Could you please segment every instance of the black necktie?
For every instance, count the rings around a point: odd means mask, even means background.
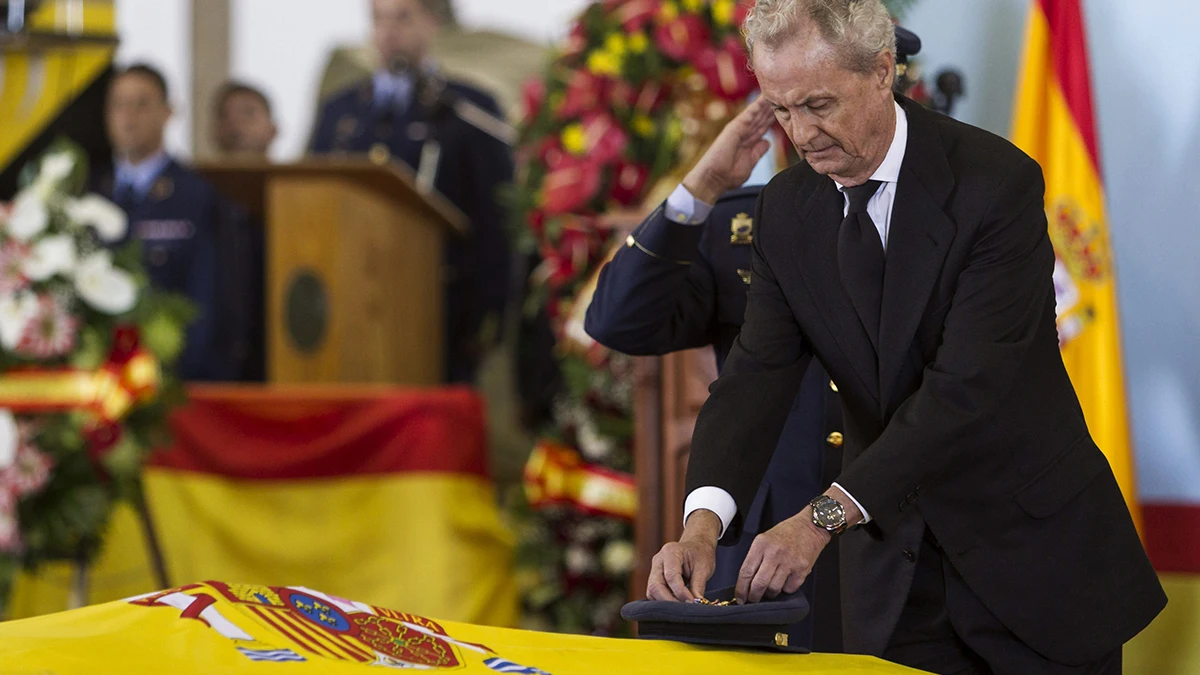
[[[843,189],[849,200],[849,208],[840,228],[838,242],[838,263],[842,282],[872,342],[877,347],[885,262],[885,255],[879,233],[867,211],[867,204],[881,185],[880,181],[871,180],[864,184]]]

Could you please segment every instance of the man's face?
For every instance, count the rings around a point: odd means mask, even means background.
[[[164,129],[171,115],[171,109],[162,92],[150,77],[137,73],[126,73],[115,79],[109,90],[106,106],[106,123],[110,141],[118,154],[142,160],[162,147]]]
[[[226,97],[218,112],[216,139],[218,148],[225,153],[266,156],[278,131],[266,106],[257,96],[250,92],[240,91]]]
[[[420,0],[372,0],[373,37],[375,46],[386,65],[396,58],[402,58],[414,65],[419,64],[428,54],[436,36],[438,25],[436,18],[425,8]]]
[[[878,66],[868,73],[858,73],[846,68],[840,63],[834,50],[820,35],[815,25],[807,24],[796,36],[773,50],[754,49],[753,64],[763,96],[773,106],[777,118],[803,159],[817,172],[849,185],[865,182],[887,153],[893,134],[891,85],[894,74],[894,62],[889,55],[880,55]]]

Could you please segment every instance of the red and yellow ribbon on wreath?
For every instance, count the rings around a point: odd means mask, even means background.
[[[160,389],[161,375],[159,361],[141,345],[136,329],[122,326],[115,333],[112,349],[106,362],[95,370],[68,368],[33,368],[13,370],[0,375],[0,408],[6,408],[17,414],[37,414],[74,411],[84,412],[89,418],[84,430],[93,457],[98,459],[121,438],[119,422],[137,405],[154,399]]]
[[[534,509],[557,505],[570,505],[588,514],[615,517],[633,521],[637,508],[636,482],[633,476],[586,463],[576,450],[549,440],[541,440],[536,444],[524,470],[524,486],[528,502]]]

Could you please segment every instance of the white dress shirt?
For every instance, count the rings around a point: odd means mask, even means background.
[[[895,133],[888,152],[880,166],[869,178],[883,183],[868,202],[867,212],[878,229],[883,247],[886,251],[897,184],[907,145],[908,135],[907,115],[899,105],[895,103],[896,117]],[[721,520],[721,537],[737,512],[736,502],[728,492],[716,486],[704,486],[693,490],[686,498],[684,508],[684,523],[694,511],[701,509],[712,511]],[[668,198],[665,213],[668,219],[676,222],[694,224],[702,223],[711,211],[712,206],[694,198],[681,184]],[[833,486],[838,488],[857,506],[864,516],[863,523],[871,520],[869,513],[852,495],[835,482]],[[848,214],[849,198],[845,196],[844,215]],[[838,190],[844,193],[844,185],[837,184]]]

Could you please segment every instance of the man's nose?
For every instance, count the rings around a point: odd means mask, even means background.
[[[789,127],[789,135],[794,145],[798,148],[805,148],[820,135],[820,130],[814,125],[802,120],[793,118],[791,125]]]

